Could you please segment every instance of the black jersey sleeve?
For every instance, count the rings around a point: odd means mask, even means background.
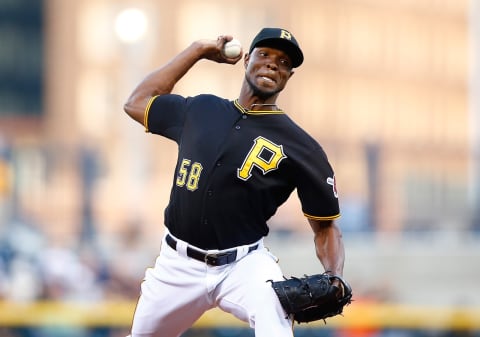
[[[146,108],[144,124],[147,132],[149,132],[164,136],[177,142],[179,141],[185,121],[187,108],[187,99],[181,96],[173,94],[168,94],[166,95],[156,96],[152,98]]]
[[[335,180],[335,175],[326,155],[322,148],[319,145],[308,157],[302,164],[301,173],[297,175],[297,191],[302,207],[302,211],[307,218],[322,220],[337,219],[340,215],[338,196]]]

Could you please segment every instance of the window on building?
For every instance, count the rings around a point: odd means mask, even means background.
[[[43,0],[0,0],[0,118],[4,116],[33,116],[42,114],[43,106],[43,42],[44,38],[43,23]]]

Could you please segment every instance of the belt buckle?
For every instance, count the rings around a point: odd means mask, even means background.
[[[220,265],[219,260],[220,258],[228,256],[229,253],[208,253],[206,254],[205,255],[204,261],[207,265],[214,266],[218,266]]]

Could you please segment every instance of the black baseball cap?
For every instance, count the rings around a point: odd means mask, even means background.
[[[295,68],[299,66],[303,63],[304,57],[302,52],[297,41],[293,35],[287,30],[280,28],[263,28],[254,38],[249,49],[249,55],[255,47],[269,47],[279,49],[287,53],[292,61],[292,67]]]

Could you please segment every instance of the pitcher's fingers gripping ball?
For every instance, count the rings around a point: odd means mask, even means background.
[[[242,50],[242,46],[239,40],[235,39],[232,39],[232,40],[225,43],[222,52],[226,58],[233,58],[237,57],[241,54]]]

